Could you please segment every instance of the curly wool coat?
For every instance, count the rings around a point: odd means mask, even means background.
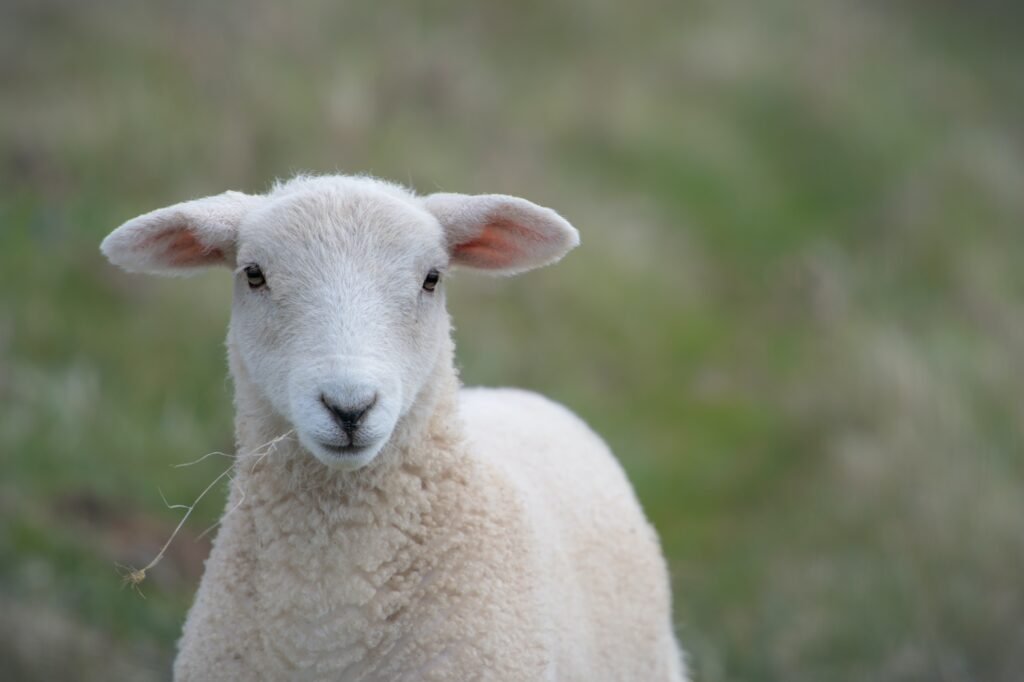
[[[239,458],[232,496],[182,639],[174,673],[177,680],[369,680],[647,681],[683,679],[681,656],[672,631],[667,574],[658,544],[617,461],[598,437],[570,411],[535,394],[511,389],[459,389],[450,360],[439,364],[432,382],[386,451],[364,470],[332,473],[293,445],[283,444],[264,457]],[[235,366],[240,452],[251,452],[284,430],[273,424]]]

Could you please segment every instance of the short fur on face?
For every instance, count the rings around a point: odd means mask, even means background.
[[[443,275],[452,265],[511,275],[556,261],[579,243],[578,232],[555,212],[514,196],[438,193],[421,198],[403,187],[371,178],[344,176],[299,176],[260,196],[229,192],[160,209],[128,221],[105,239],[100,249],[114,263],[131,272],[183,275],[209,265],[223,265],[235,270],[235,288],[229,339],[249,377],[275,411],[293,426],[306,449],[325,464],[344,469],[360,468],[372,460],[387,442],[400,419],[408,412],[439,359],[450,326],[444,305]],[[441,282],[433,292],[423,288],[430,271],[440,272]],[[252,288],[247,273],[259,271],[266,283]]]

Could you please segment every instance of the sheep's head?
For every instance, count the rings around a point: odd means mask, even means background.
[[[579,242],[576,230],[554,212],[518,198],[501,195],[435,194],[420,198],[397,186],[366,178],[324,177],[296,179],[260,196],[230,192],[157,210],[129,221],[109,235],[100,248],[112,262],[129,271],[179,275],[215,264],[233,268],[235,283],[229,342],[251,385],[277,413],[294,427],[304,447],[324,464],[355,470],[371,461],[386,444],[400,419],[409,411],[445,353],[449,324],[444,302],[444,276],[455,265],[508,275],[556,261]]]

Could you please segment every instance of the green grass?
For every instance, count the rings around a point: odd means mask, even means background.
[[[507,192],[556,207],[582,230],[583,246],[558,267],[499,282],[460,274],[451,286],[460,364],[466,383],[521,385],[570,404],[603,434],[622,460],[661,536],[673,576],[679,632],[698,680],[1016,680],[1024,663],[1024,495],[1024,362],[1024,193],[1024,51],[1011,28],[1019,13],[998,3],[865,3],[852,0],[611,4],[446,3],[428,10],[390,3],[357,7],[323,1],[284,10],[270,1],[206,5],[10,3],[0,11],[0,486],[0,600],[19,621],[0,620],[0,665],[24,679],[160,679],[165,673],[199,570],[194,537],[217,518],[223,495],[204,500],[142,598],[120,585],[114,562],[148,562],[178,519],[161,501],[190,502],[227,464],[213,459],[186,470],[171,466],[232,445],[231,406],[223,346],[230,294],[224,272],[193,279],[153,280],[118,273],[98,254],[98,241],[120,222],[152,208],[230,188],[256,192],[295,170],[372,172],[430,190]],[[41,644],[50,656],[30,655],[26,642]]]

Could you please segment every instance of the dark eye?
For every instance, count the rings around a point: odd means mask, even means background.
[[[429,292],[433,292],[435,289],[440,279],[440,272],[436,269],[431,269],[428,273],[423,284],[423,289]]]
[[[251,289],[256,289],[265,285],[266,281],[263,273],[260,267],[255,264],[250,264],[243,269],[246,276],[247,282]]]

